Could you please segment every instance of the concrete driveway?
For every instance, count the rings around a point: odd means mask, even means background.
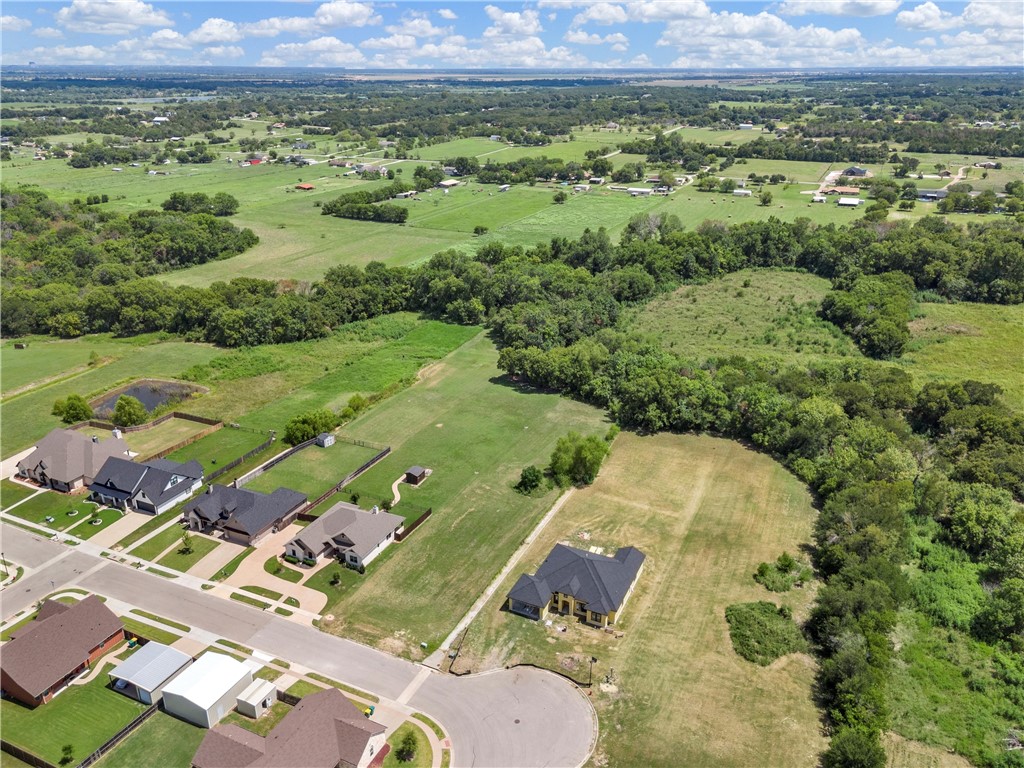
[[[462,678],[448,676],[359,644],[318,631],[313,628],[143,572],[74,551],[8,525],[2,525],[5,553],[17,563],[37,562],[39,570],[0,593],[3,616],[11,615],[24,600],[19,589],[31,579],[42,580],[49,591],[51,579],[57,588],[70,581],[87,590],[143,608],[157,614],[306,667],[389,700],[404,700],[434,719],[445,729],[453,742],[453,766],[480,766],[494,768],[528,768],[546,766],[571,768],[583,764],[591,752],[597,728],[596,712],[577,688],[553,674],[533,669],[505,670]]]

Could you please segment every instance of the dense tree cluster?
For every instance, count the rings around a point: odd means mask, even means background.
[[[369,190],[359,190],[341,195],[333,200],[325,202],[321,207],[321,214],[366,221],[374,221],[386,223],[404,223],[408,216],[408,209],[395,205],[378,203],[395,198],[398,194],[411,190],[412,186],[400,181],[395,182]]]
[[[237,213],[239,204],[237,199],[226,193],[216,193],[211,197],[201,192],[194,193],[176,192],[161,204],[161,208],[166,211],[174,211],[186,213],[205,213],[217,216],[229,216]]]
[[[837,281],[836,288],[824,298],[820,315],[845,331],[867,356],[882,359],[894,358],[901,355],[910,339],[907,323],[911,318],[914,305],[914,283],[910,276],[901,272],[891,272],[880,275],[859,275],[848,281]]]

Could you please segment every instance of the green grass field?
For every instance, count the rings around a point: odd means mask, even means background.
[[[151,717],[97,764],[103,768],[138,768],[145,765],[161,766],[165,768],[187,768],[207,731],[160,711]]]
[[[572,429],[602,435],[607,426],[600,411],[553,395],[525,392],[496,374],[496,348],[481,334],[441,362],[426,369],[417,384],[369,411],[346,429],[347,435],[392,445],[394,452],[346,489],[360,493],[362,503],[391,497],[391,484],[412,464],[433,468],[433,474],[419,488],[401,487],[403,500],[393,510],[400,515],[406,502],[418,510],[431,506],[435,512],[410,538],[381,555],[355,589],[342,589],[342,596],[322,611],[337,616],[325,629],[410,656],[422,655],[417,643],[424,641],[435,647],[473,602],[480,586],[492,577],[555,498],[554,492],[533,498],[512,491],[523,465],[546,463],[556,439]],[[438,557],[444,558],[446,567],[438,567]],[[457,559],[443,553],[460,553]]]
[[[481,671],[517,662],[536,663],[588,681],[591,655],[596,658],[592,696],[601,726],[597,748],[588,765],[698,766],[813,765],[825,744],[811,693],[816,664],[804,654],[787,655],[767,668],[746,661],[733,652],[724,615],[725,607],[736,602],[778,599],[791,606],[797,619],[804,619],[813,599],[813,589],[794,590],[777,599],[751,578],[760,561],[773,560],[784,550],[795,552],[808,543],[816,513],[806,486],[771,459],[733,442],[706,436],[661,434],[647,437],[620,434],[594,485],[576,492],[544,530],[470,627],[455,669]],[[581,548],[600,547],[609,555],[622,546],[635,546],[647,556],[637,583],[616,624],[621,636],[605,634],[554,614],[551,628],[501,609],[506,593],[522,572],[533,572],[558,541]]]
[[[18,341],[28,343],[27,349],[14,349],[14,340],[6,339],[0,342],[0,388],[6,401],[10,392],[44,385],[50,378],[69,376],[88,371],[91,354],[95,352],[99,366],[109,359],[115,359],[138,344],[125,340],[115,340],[107,334],[93,336],[88,347],[77,340],[63,340],[40,336],[27,337]]]
[[[3,725],[4,739],[24,748],[55,765],[61,761],[63,745],[72,744],[75,764],[84,759],[144,710],[144,705],[105,687],[109,681],[107,673],[114,665],[104,665],[103,670],[92,681],[80,686],[71,686],[45,705],[31,709],[6,699],[0,702]]]
[[[684,286],[672,293],[659,296],[639,310],[633,311],[627,322],[630,328],[653,335],[666,347],[677,354],[698,360],[735,354],[783,359],[789,362],[805,362],[838,357],[861,357],[861,353],[837,327],[817,317],[821,301],[831,287],[828,280],[806,273],[775,270],[741,270],[703,285]]]
[[[197,536],[192,536],[192,552],[186,553],[179,548],[173,550],[158,561],[158,564],[178,571],[184,572],[197,563],[208,554],[221,545],[217,541]]]
[[[184,440],[208,428],[208,425],[184,419],[173,418],[151,428],[134,432],[124,433],[123,437],[132,451],[138,454],[137,460],[143,460]],[[93,427],[86,427],[79,431],[83,434],[94,435],[106,440],[111,437],[111,431]],[[182,408],[187,409],[188,405],[183,403]]]
[[[171,461],[184,462],[196,460],[202,464],[206,472],[209,473],[243,455],[267,440],[268,434],[252,432],[247,429],[236,429],[226,426],[219,430],[167,456]]]
[[[183,529],[177,525],[168,528],[129,552],[131,555],[139,559],[152,561],[164,551],[176,543],[180,543]],[[199,537],[193,537],[193,542],[197,541]],[[179,509],[176,514],[181,514]]]
[[[382,768],[431,768],[433,755],[429,740],[418,725],[408,721],[397,728],[387,741],[392,750],[384,757]],[[409,732],[413,735],[415,742],[413,757],[409,760],[403,761],[398,758],[397,752]]]
[[[341,441],[324,449],[314,445],[299,452],[245,484],[246,489],[270,494],[279,487],[285,487],[307,495],[311,499],[315,499],[374,456],[379,451]]]
[[[4,509],[26,498],[35,492],[35,488],[13,482],[9,479],[5,478],[0,481],[0,509]]]
[[[81,496],[70,496],[54,491],[48,491],[30,499],[9,511],[11,515],[45,526],[54,530],[63,531],[99,510],[98,505],[87,501]],[[53,518],[53,522],[44,521],[48,516]]]
[[[115,522],[122,518],[122,513],[118,510],[114,508],[107,508],[100,511],[97,519],[101,522],[97,526],[89,514],[90,519],[84,521],[77,524],[69,533],[81,539],[89,539]]]

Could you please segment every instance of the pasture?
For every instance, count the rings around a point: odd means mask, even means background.
[[[729,604],[763,599],[789,605],[798,621],[805,619],[813,597],[813,587],[774,596],[751,578],[759,562],[775,559],[783,550],[796,554],[808,543],[815,515],[807,488],[773,460],[733,442],[707,436],[662,434],[645,437],[622,433],[593,486],[576,491],[534,543],[470,627],[455,669],[480,671],[520,662],[536,663],[588,681],[590,657],[595,657],[593,699],[602,726],[591,765],[700,766],[813,765],[826,744],[820,733],[819,714],[811,699],[815,662],[804,653],[785,656],[766,668],[747,662],[733,651],[723,611]],[[583,548],[600,546],[610,555],[621,546],[635,546],[647,555],[644,568],[616,627],[622,636],[609,635],[555,614],[551,628],[502,609],[504,597],[521,573],[534,571],[557,541]]]
[[[524,465],[546,465],[556,440],[570,430],[602,435],[608,426],[601,411],[554,395],[530,391],[497,374],[495,347],[482,333],[438,363],[425,369],[416,385],[378,405],[344,429],[349,436],[392,445],[393,453],[345,489],[360,494],[363,505],[391,497],[391,485],[409,466],[418,464],[434,471],[420,487],[400,486],[402,500],[395,508],[396,515],[431,507],[434,513],[410,538],[382,554],[352,589],[346,585],[322,613],[337,617],[320,625],[325,630],[407,656],[421,659],[420,641],[436,647],[556,498],[555,491],[529,498],[512,490]]]
[[[92,342],[87,348],[74,340],[62,340],[44,336],[19,338],[18,343],[28,343],[27,349],[14,349],[14,340],[4,339],[0,344],[0,390],[5,401],[14,396],[13,392],[25,392],[45,385],[58,378],[65,378],[86,372],[91,368],[99,367],[118,357],[133,346],[138,346],[138,338],[131,340],[115,340],[110,334],[92,336]],[[94,365],[90,365],[92,353],[96,354]]]
[[[631,329],[647,333],[660,340],[665,347],[678,355],[700,361],[711,357],[735,355],[781,359],[791,363],[806,363],[841,357],[861,358],[861,354],[849,338],[834,325],[816,316],[821,301],[831,286],[828,280],[803,272],[775,270],[743,270],[702,285],[684,286],[669,294],[662,294],[638,310],[633,310],[626,322]]]

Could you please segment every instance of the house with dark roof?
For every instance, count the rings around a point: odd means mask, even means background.
[[[71,430],[56,428],[39,441],[29,455],[17,463],[17,475],[58,491],[69,492],[90,484],[106,460],[111,457],[129,457],[128,444],[120,437],[103,440]]]
[[[507,595],[506,605],[510,611],[537,620],[542,619],[550,612],[577,617],[581,622],[602,628],[615,623],[634,587],[646,556],[634,547],[623,547],[612,557],[557,544],[534,575],[523,574]]]
[[[385,727],[365,717],[358,707],[336,688],[330,688],[305,696],[264,738],[234,725],[219,725],[207,732],[192,760],[192,768],[280,768],[284,766],[301,766],[305,768],[365,768],[386,750]]]
[[[866,169],[855,165],[845,169],[841,175],[852,177],[866,177],[870,171]]]
[[[125,510],[131,509],[152,514],[160,514],[186,499],[201,487],[203,479],[203,469],[200,463],[194,460],[181,464],[165,459],[156,459],[141,464],[119,457],[112,457],[107,459],[89,487],[91,498],[101,504]]]
[[[323,556],[334,557],[347,564],[357,567],[367,565],[392,543],[404,527],[404,517],[384,511],[367,512],[352,504],[341,501],[307,526],[285,545],[285,554],[302,559],[317,559]]]
[[[271,495],[222,485],[212,485],[205,493],[185,505],[183,521],[192,529],[207,533],[221,531],[225,539],[248,546],[254,545],[268,533],[277,531],[292,523],[307,502],[307,495],[285,488],[278,488]]]
[[[30,707],[35,707],[48,701],[125,638],[123,622],[96,595],[91,595],[72,605],[46,600],[33,621],[16,633],[11,640],[3,645],[0,657],[0,686],[4,694]]]

